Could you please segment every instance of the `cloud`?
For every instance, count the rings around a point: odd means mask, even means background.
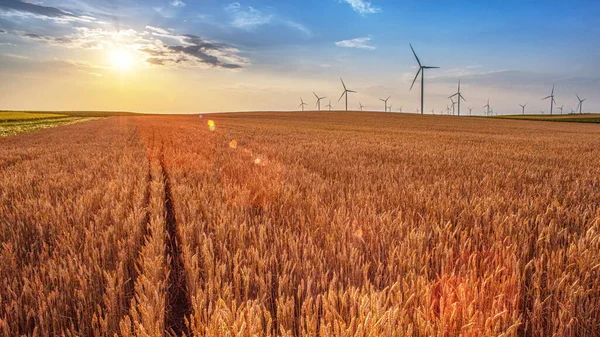
[[[170,5],[174,7],[185,7],[186,5],[186,3],[180,0],[174,0],[170,2]]]
[[[7,31],[0,29],[0,34],[7,34]]]
[[[224,7],[224,10],[231,15],[232,19],[230,25],[236,28],[242,29],[250,31],[261,26],[268,25],[283,25],[301,32],[308,36],[312,34],[308,28],[302,24],[282,17],[275,13],[267,13],[251,6],[245,8],[238,2],[234,2]]]
[[[368,44],[368,42],[372,39],[368,37],[364,37],[362,38],[358,38],[336,42],[335,44],[340,47],[350,48],[354,48],[370,50],[374,50],[377,48]]]
[[[239,50],[231,46],[211,41],[196,35],[172,33],[168,30],[158,27],[148,26],[142,31],[137,31],[132,29],[115,31],[98,28],[76,27],[74,34],[58,37],[27,33],[20,34],[23,38],[62,47],[73,49],[98,50],[126,49],[133,53],[150,65],[161,66],[181,66],[230,69],[240,69],[250,64],[246,58],[239,56]]]
[[[340,0],[340,2],[349,4],[352,8],[355,11],[363,15],[368,14],[374,14],[382,12],[382,9],[378,7],[374,7],[371,3],[370,1],[362,0]]]
[[[91,22],[95,20],[94,18],[87,16],[81,16],[53,7],[44,6],[32,3],[20,1],[21,0],[2,0],[0,3],[0,16],[6,16],[10,17],[14,16],[21,17],[32,17],[47,20],[47,19],[59,22],[69,22],[74,21]]]
[[[31,58],[27,56],[25,56],[15,54],[5,53],[4,54],[0,54],[7,57],[9,57],[18,59],[27,60]]]

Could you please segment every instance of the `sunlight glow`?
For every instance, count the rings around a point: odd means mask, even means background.
[[[133,56],[127,51],[122,49],[118,49],[112,51],[110,55],[110,61],[113,67],[114,68],[123,71],[129,70],[133,67],[134,63]]]

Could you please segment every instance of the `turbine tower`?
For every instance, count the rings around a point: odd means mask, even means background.
[[[577,97],[579,101],[578,108],[579,106],[579,113],[582,114],[582,106],[583,102],[587,100],[587,97],[586,99],[582,99],[576,94]]]
[[[460,88],[460,81],[459,79],[458,86],[458,92],[449,97],[450,98],[457,96],[458,104],[458,116],[462,115],[461,114],[461,99],[466,102],[466,100],[462,95]]]
[[[487,104],[483,107],[487,109],[486,111],[486,115],[489,116],[491,114],[491,110],[489,109],[491,109],[490,105],[489,98],[488,99]]]
[[[560,105],[562,106],[558,108],[560,111],[560,113],[562,116],[563,112],[564,105]]]
[[[455,110],[456,102],[451,98],[450,98],[452,105],[452,115],[455,115]]]
[[[420,73],[421,75],[421,114],[423,114],[424,108],[424,74],[426,69],[439,69],[439,67],[425,66],[422,65],[411,44],[409,44],[414,55],[419,65],[419,69],[414,79],[410,89],[411,91],[419,75]]]
[[[523,105],[522,104],[518,104],[522,107],[522,112],[523,116],[525,113],[525,109],[528,103],[527,103]]]
[[[318,111],[321,111],[321,103],[320,105],[321,100],[327,98],[325,97],[320,97],[315,93],[313,91],[313,93],[317,100],[316,107],[318,107]]]
[[[554,98],[555,97],[554,94],[555,86],[553,85],[552,91],[551,95],[544,98],[541,100],[551,99],[551,104],[550,115],[554,114],[553,113],[553,106],[556,102]]]
[[[468,109],[469,111],[469,116],[473,115],[472,114],[472,111],[473,109],[469,107]]]
[[[326,106],[329,110],[330,112],[332,110],[331,99],[329,100],[329,104]]]
[[[360,107],[359,110],[362,111],[363,111],[364,106],[363,106],[361,102],[359,102]]]
[[[302,111],[304,111],[304,107],[307,105],[303,100],[301,96],[301,103],[298,107],[298,108],[302,108]]]
[[[385,110],[383,111],[388,112],[388,110],[387,103],[391,96],[390,96],[386,99],[381,99],[380,97],[380,101],[384,102],[384,108]]]
[[[345,95],[346,103],[346,111],[348,111],[348,93],[358,93],[355,91],[347,89],[344,82],[342,78],[340,78],[342,84],[344,89],[344,91],[340,97],[338,101],[339,102]]]

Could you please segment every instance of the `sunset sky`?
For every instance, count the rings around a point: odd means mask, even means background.
[[[502,0],[477,1],[357,0],[252,1],[182,0],[52,0],[36,1],[0,0],[0,109],[55,110],[116,110],[177,113],[253,110],[295,110],[302,96],[312,109],[316,103],[312,91],[331,99],[335,108],[342,109],[340,75],[351,89],[360,92],[350,96],[350,108],[357,109],[359,101],[370,110],[384,109],[378,98],[390,96],[393,107],[413,112],[420,104],[420,84],[409,90],[417,65],[408,45],[412,44],[424,64],[442,68],[426,73],[426,112],[444,109],[460,78],[467,106],[480,115],[488,98],[494,110],[500,113],[520,113],[519,104],[528,103],[529,113],[549,112],[549,101],[542,101],[556,83],[556,100],[566,114],[577,106],[576,92],[585,99],[584,112],[600,112],[600,24],[600,1],[587,0],[544,1]]]

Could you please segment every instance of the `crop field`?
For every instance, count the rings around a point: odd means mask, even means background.
[[[0,111],[0,122],[23,120],[41,119],[50,118],[65,117],[64,115],[52,113],[40,113],[20,112],[16,112]]]
[[[556,122],[565,122],[588,123],[600,123],[600,114],[567,114],[563,115],[519,115],[503,116],[499,116],[499,118],[525,120],[549,121]]]
[[[2,137],[36,131],[43,129],[89,121],[99,118],[97,117],[75,117],[62,114],[42,113],[18,112],[0,112],[0,137]]]
[[[0,335],[56,336],[580,336],[600,336],[600,125],[375,113],[241,113],[221,115],[113,117],[0,139]]]

